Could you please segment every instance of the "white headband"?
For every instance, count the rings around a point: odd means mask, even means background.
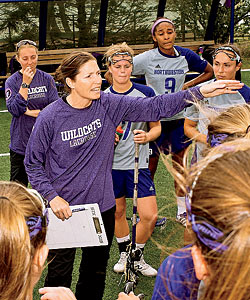
[[[153,25],[151,31],[152,35],[154,35],[154,31],[156,26],[161,23],[164,22],[165,22],[169,23],[173,25],[173,27],[175,27],[173,22],[169,19],[165,18],[161,18],[161,19],[156,20]]]

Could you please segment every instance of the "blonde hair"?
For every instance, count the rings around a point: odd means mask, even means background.
[[[104,58],[108,69],[111,63],[109,59],[110,58],[116,53],[120,53],[127,52],[131,55],[132,59],[134,55],[134,52],[132,48],[128,46],[126,42],[122,42],[124,43],[115,44],[110,46],[104,55]],[[113,82],[113,80],[111,72],[108,70],[107,71],[104,75],[104,77],[108,82],[111,85]]]
[[[33,195],[23,186],[14,182],[6,182],[0,181],[0,270],[0,299],[7,300],[5,299],[26,300],[31,284],[31,271],[33,258],[36,250],[45,243],[46,229],[44,226],[31,240],[29,234],[29,229],[26,223],[26,218],[43,215],[43,210],[41,202],[37,197]]]
[[[231,106],[225,110],[221,111],[222,110],[218,111],[206,106],[207,105],[197,101],[193,103],[196,107],[199,112],[203,115],[200,119],[204,120],[205,118],[207,125],[207,140],[208,144],[206,148],[202,151],[202,155],[205,156],[210,147],[213,146],[212,140],[217,136],[224,135],[224,137],[218,141],[219,144],[226,142],[231,141],[237,138],[246,138],[250,139],[250,105],[246,103]],[[192,138],[194,140],[196,136]]]
[[[228,135],[228,138],[225,139],[225,141],[229,141],[238,138],[250,138],[250,132],[249,128],[250,124],[250,106],[247,104],[243,104],[241,105],[237,105],[233,106],[222,112],[214,118],[210,114],[210,123],[208,126],[208,135],[212,135],[218,133],[223,133]]]
[[[211,149],[207,156],[198,163],[189,169],[184,166],[183,173],[179,173],[172,168],[171,171],[183,190],[190,195],[191,201],[191,214],[200,217],[205,222],[212,225],[223,233],[223,237],[217,241],[226,247],[226,251],[217,251],[208,247],[197,233],[193,232],[197,244],[201,249],[204,257],[207,262],[211,272],[203,294],[200,299],[219,300],[242,300],[249,299],[250,291],[250,197],[249,189],[250,183],[250,140],[246,139],[237,139],[237,140],[225,143]]]

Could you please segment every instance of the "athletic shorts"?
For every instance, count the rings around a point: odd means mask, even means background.
[[[162,153],[168,154],[172,153],[176,154],[180,152],[186,148],[192,143],[188,137],[184,134],[184,123],[185,119],[177,119],[179,120],[165,121],[161,121],[161,123],[162,129],[161,134],[154,142],[150,142],[149,146],[150,148],[150,157],[154,157],[159,155],[159,148]]]
[[[124,198],[133,198],[134,184],[134,170],[112,170],[113,183],[115,198],[120,198],[124,196],[126,197]],[[138,182],[138,198],[141,198],[150,196],[154,196],[156,195],[155,191],[155,187],[153,182],[151,178],[151,175],[149,169],[139,169]]]

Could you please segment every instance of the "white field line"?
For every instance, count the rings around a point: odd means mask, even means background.
[[[11,154],[9,153],[0,153],[0,157],[10,156],[9,155]]]

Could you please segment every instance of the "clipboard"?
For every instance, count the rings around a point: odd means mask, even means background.
[[[108,245],[108,241],[102,219],[98,204],[90,204],[70,206],[72,212],[72,216],[67,220],[62,221],[62,220],[56,217],[51,208],[48,208],[49,218],[49,222],[46,240],[47,246],[51,249],[86,247]]]

